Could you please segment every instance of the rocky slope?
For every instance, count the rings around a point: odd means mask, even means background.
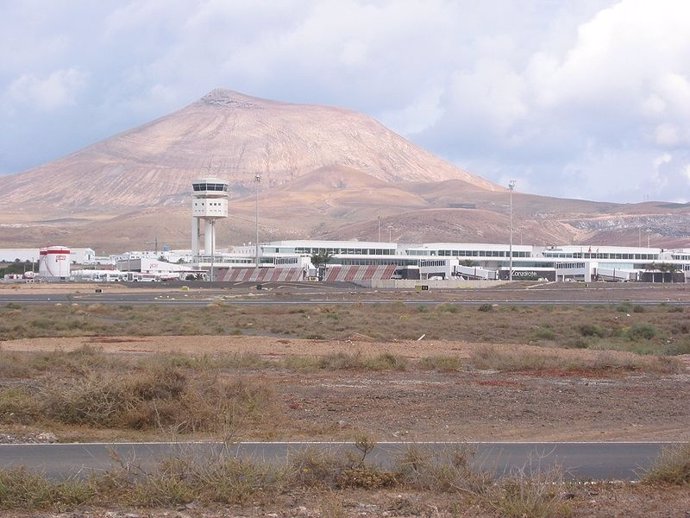
[[[260,174],[266,188],[278,187],[315,172],[326,172],[331,168],[347,168],[390,184],[405,181],[432,182],[457,178],[471,187],[486,190],[501,190],[496,185],[463,171],[417,147],[367,116],[336,108],[280,103],[251,97],[227,90],[214,90],[198,101],[179,111],[22,174],[0,178],[0,207],[15,204],[36,205],[81,212],[91,209],[109,213],[136,208],[185,203],[192,181],[202,176],[218,176],[230,182],[234,195],[242,195],[251,189],[256,174]]]

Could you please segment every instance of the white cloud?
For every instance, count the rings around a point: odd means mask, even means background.
[[[6,91],[6,95],[9,100],[43,110],[49,111],[75,104],[79,93],[83,90],[87,82],[87,75],[77,69],[72,68],[63,70],[57,70],[42,78],[31,74],[23,74],[11,83]]]
[[[677,126],[670,123],[664,123],[657,126],[654,133],[655,137],[655,141],[659,146],[666,147],[672,147],[677,145],[681,140]]]
[[[44,141],[61,141],[52,153],[63,154],[181,107],[218,86],[279,100],[336,105],[368,113],[438,154],[500,183],[515,177],[524,192],[639,202],[646,195],[689,198],[686,166],[690,157],[690,3],[685,0],[580,0],[571,3],[548,0],[366,0],[287,0],[275,3],[268,0],[100,0],[75,0],[67,5],[46,0],[7,0],[0,23],[0,91],[3,113],[13,115],[0,122],[0,130],[11,138],[0,143],[0,170],[29,167],[33,160],[56,157],[36,154],[35,135],[45,135]],[[54,127],[74,128],[53,139]],[[46,118],[46,114],[59,112],[61,120]],[[656,164],[656,159],[667,154],[671,159]]]

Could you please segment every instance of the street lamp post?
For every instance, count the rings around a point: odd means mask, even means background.
[[[508,185],[509,191],[509,211],[510,215],[509,244],[509,281],[513,281],[513,195],[513,191],[516,184],[516,180],[510,180]]]
[[[259,195],[259,187],[261,179],[261,175],[256,173],[255,178],[256,187],[255,206],[255,229],[256,233],[255,250],[255,254],[256,268],[259,268],[259,227],[258,223],[259,213],[259,207],[258,203]]]

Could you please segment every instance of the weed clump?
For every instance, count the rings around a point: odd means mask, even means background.
[[[429,490],[439,492],[469,492],[478,494],[483,493],[492,480],[489,475],[475,469],[472,465],[474,454],[472,450],[462,447],[442,452],[426,451],[419,447],[411,446],[397,459],[395,471],[397,478],[403,486],[418,490]]]
[[[484,499],[487,506],[496,510],[502,516],[510,518],[520,518],[528,516],[532,518],[549,518],[559,516],[570,516],[572,512],[570,504],[563,496],[562,489],[564,485],[562,475],[557,469],[548,472],[527,474],[520,472],[502,481],[492,489],[489,495]]]
[[[634,341],[642,339],[647,340],[654,338],[657,334],[657,329],[653,325],[649,324],[636,324],[627,330],[627,336],[630,340]]]
[[[407,361],[404,357],[390,353],[383,353],[365,361],[365,367],[370,370],[379,371],[389,370],[402,371],[407,370]]]
[[[435,370],[441,372],[452,372],[460,370],[462,366],[462,363],[459,357],[455,356],[429,356],[421,359],[418,363],[419,368],[426,370]]]
[[[75,479],[70,479],[60,482],[51,482],[45,476],[30,472],[24,467],[0,470],[0,509],[7,510],[18,509],[31,511],[50,508],[59,511],[71,509],[88,502],[95,496],[93,489],[87,484]]]
[[[604,330],[600,326],[593,324],[585,323],[587,324],[582,324],[577,327],[577,329],[580,335],[586,337],[596,337],[603,338],[606,334]]]
[[[643,475],[642,482],[649,484],[659,484],[668,485],[685,486],[690,484],[690,442],[681,445],[664,448],[659,457],[649,470]]]

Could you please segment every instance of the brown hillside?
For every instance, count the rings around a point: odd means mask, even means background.
[[[344,167],[364,173],[387,183],[418,181],[423,182],[457,179],[476,189],[501,190],[498,186],[461,170],[417,147],[367,116],[337,108],[281,103],[251,97],[227,90],[215,90],[198,101],[179,111],[22,174],[0,178],[0,207],[12,204],[26,204],[80,212],[88,208],[110,213],[144,207],[186,202],[191,182],[204,175],[218,176],[230,182],[235,193],[242,194],[252,187],[255,175],[260,173],[265,187],[276,187],[294,180],[305,174],[328,167]],[[39,193],[34,187],[41,184]]]

